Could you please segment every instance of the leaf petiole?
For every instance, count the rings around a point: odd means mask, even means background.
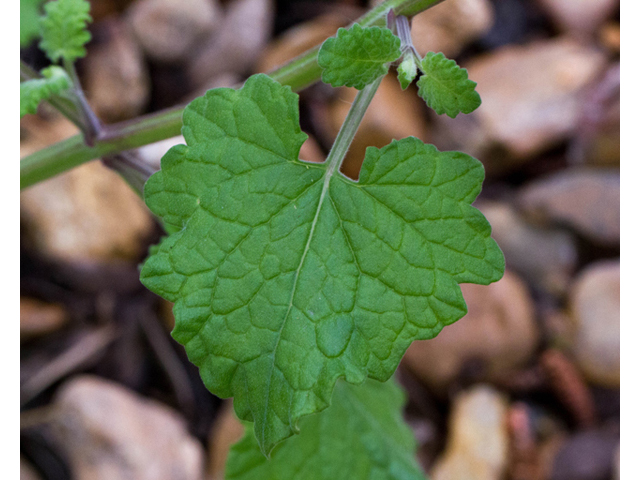
[[[327,158],[328,165],[325,180],[327,183],[337,168],[339,168],[343,161],[360,124],[384,76],[382,75],[372,83],[365,86],[365,88],[359,91],[336,138]]]

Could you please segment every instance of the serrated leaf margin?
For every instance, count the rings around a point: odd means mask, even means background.
[[[91,6],[86,0],[55,0],[48,2],[44,5],[45,14],[40,21],[42,39],[38,45],[54,63],[60,60],[71,62],[86,56],[85,44],[91,40],[91,35],[87,29],[87,24],[93,20],[89,13]]]
[[[344,86],[353,87],[360,90],[380,76],[386,74],[388,70],[388,63],[392,62],[399,58],[401,54],[400,47],[401,43],[399,38],[388,29],[375,26],[362,28],[357,22],[348,29],[340,28],[335,36],[327,39],[322,45],[318,54],[318,63],[322,69],[322,81],[336,87]],[[358,49],[360,53],[370,55],[375,48],[384,48],[383,52],[376,52],[376,58],[371,60],[363,60],[361,56],[354,56],[353,50]],[[356,65],[369,62],[368,67],[360,71],[353,69]]]
[[[60,94],[71,87],[72,83],[66,72],[60,66],[50,66],[41,71],[44,78],[32,79],[20,83],[20,118],[27,114],[36,114],[38,106],[40,102],[49,98],[54,95]]]
[[[446,114],[453,119],[460,113],[469,114],[479,107],[481,103],[480,95],[475,90],[477,83],[469,79],[467,69],[459,67],[454,60],[446,58],[443,53],[428,52],[420,66],[423,73],[416,83],[419,89],[418,93],[433,110],[439,115]]]

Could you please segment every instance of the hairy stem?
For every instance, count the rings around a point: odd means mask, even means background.
[[[366,111],[384,76],[380,76],[377,80],[366,86],[363,90],[359,91],[336,138],[327,158],[328,165],[325,180],[326,185],[331,177],[340,166],[343,161]]]
[[[408,51],[413,56],[415,61],[417,65],[421,65],[421,58],[414,45],[412,41],[410,27],[408,18],[405,16],[398,16],[395,20],[395,24],[398,34],[398,35],[401,40],[401,48],[404,56]]]
[[[82,128],[85,143],[89,146],[93,146],[96,139],[102,131],[102,124],[89,105],[84,94],[78,78],[76,70],[73,62],[64,60],[64,67],[72,81],[73,85],[73,96],[77,109],[83,117]]]
[[[177,107],[131,121],[107,126],[104,133],[98,136],[93,146],[85,145],[81,136],[73,137],[34,153],[21,160],[21,189],[51,177],[90,160],[119,153],[125,150],[136,148],[178,135],[181,129],[183,107]],[[289,85],[295,91],[299,91],[320,79],[321,70],[317,63],[318,45],[281,67],[268,74],[283,85]],[[357,20],[361,26],[385,25],[387,14],[391,8],[396,15],[412,16],[437,4],[444,0],[387,0]]]

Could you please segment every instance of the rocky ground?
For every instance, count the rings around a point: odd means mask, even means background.
[[[392,139],[413,135],[444,149],[457,149],[474,155],[485,164],[487,179],[476,206],[485,214],[506,257],[507,274],[491,286],[462,285],[470,313],[433,340],[412,344],[398,372],[409,398],[405,414],[419,442],[419,459],[432,480],[604,480],[619,479],[620,389],[620,175],[619,167],[620,65],[619,2],[613,0],[448,0],[413,19],[413,38],[419,52],[442,51],[468,69],[484,102],[476,112],[451,119],[429,113],[413,88],[403,92],[393,75],[384,80],[343,167],[344,173],[356,178],[367,145],[384,146]],[[94,161],[21,193],[21,479],[221,479],[226,453],[243,431],[228,405],[207,392],[181,347],[168,336],[173,324],[171,306],[139,285],[137,266],[163,232],[141,202],[118,175]],[[93,0],[92,41],[79,69],[90,103],[104,122],[115,122],[189,101],[209,88],[233,85],[252,73],[270,70],[325,38],[366,11],[366,1],[217,0]],[[303,147],[303,159],[323,160],[354,96],[354,90],[318,84],[301,92],[301,123],[310,138]],[[77,133],[73,126],[44,107],[38,115],[25,117],[21,124],[21,155]],[[153,166],[177,138],[143,148],[139,154]],[[44,58],[34,46],[20,52],[23,59],[35,67],[44,66]]]

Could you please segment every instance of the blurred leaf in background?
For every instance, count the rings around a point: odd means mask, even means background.
[[[42,0],[20,0],[20,47],[22,48],[26,47],[35,39],[39,36],[40,29],[39,24],[39,18],[41,14],[41,6]]]

